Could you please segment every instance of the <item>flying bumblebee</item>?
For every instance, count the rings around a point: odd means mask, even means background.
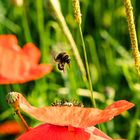
[[[70,68],[70,62],[71,60],[69,56],[66,52],[62,52],[58,54],[54,59],[57,63],[58,61],[58,69],[64,71],[65,65],[66,64],[68,64]]]

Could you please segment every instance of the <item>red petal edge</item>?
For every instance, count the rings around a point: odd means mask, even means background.
[[[30,130],[22,135],[16,140],[113,140],[101,131],[98,129],[94,127],[82,129],[83,128],[75,128],[71,131],[69,131],[69,128],[64,126],[59,126],[47,124],[43,124],[35,128]]]

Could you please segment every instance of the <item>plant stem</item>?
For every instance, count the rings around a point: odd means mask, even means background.
[[[19,103],[19,94],[16,92],[9,92],[7,95],[7,99],[6,100],[8,104],[12,106],[15,112],[20,119],[21,121],[22,126],[23,126],[26,131],[29,130],[29,126],[28,125],[24,119],[20,112]]]
[[[130,128],[131,128],[128,134],[128,139],[131,140],[135,139],[135,138],[137,131],[137,122],[139,118],[140,114],[140,110],[139,112],[140,109],[138,104],[136,107],[136,111],[134,115],[134,119],[132,120],[131,121]]]
[[[59,24],[59,25],[63,32],[70,45],[73,52],[78,65],[80,70],[82,74],[82,77],[85,83],[87,82],[86,76],[86,72],[80,55],[75,42],[69,29],[67,25],[63,15],[59,6],[59,1],[57,0],[48,0],[48,5],[51,10],[50,10],[55,17]]]
[[[37,16],[38,29],[40,41],[40,47],[42,55],[42,62],[45,62],[46,58],[46,51],[48,53],[46,50],[46,40],[45,35],[44,20],[43,5],[43,1],[41,0],[36,0],[36,4]]]
[[[24,2],[22,8],[23,15],[22,16],[22,20],[24,31],[25,37],[27,42],[31,42],[32,40],[32,39],[29,27],[27,18],[26,9],[26,3],[25,2],[27,1],[24,0]]]
[[[29,127],[25,120],[21,114],[19,108],[16,110],[15,111],[16,113],[21,120],[21,122],[26,131],[29,130]]]
[[[26,131],[29,130],[29,126],[28,125],[24,119],[20,112],[18,99],[17,101],[15,101],[12,105],[13,109],[14,107],[15,112],[20,119],[21,121],[22,126],[23,126]]]
[[[133,13],[133,8],[130,0],[124,0],[124,4],[127,18],[128,23],[128,27],[130,35],[132,50],[133,55],[135,62],[136,69],[139,75],[140,73],[140,56],[139,52],[138,47],[137,37],[135,27]]]
[[[81,26],[81,24],[79,24],[79,28],[80,36],[82,43],[82,44],[84,55],[86,67],[88,80],[89,84],[89,86],[91,93],[91,98],[94,106],[96,109],[96,103],[93,95],[93,91],[91,78],[89,68],[87,57],[86,49],[83,37]]]

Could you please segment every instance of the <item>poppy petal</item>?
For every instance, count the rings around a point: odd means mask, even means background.
[[[19,134],[21,132],[21,128],[19,124],[15,121],[9,121],[5,122],[1,124],[0,125],[0,133],[1,135],[14,134]]]
[[[52,68],[53,67],[49,64],[41,64],[39,65],[38,65],[30,70],[28,74],[27,75],[23,75],[23,77],[24,79],[20,81],[19,82],[19,83],[23,83],[29,81],[38,79],[42,77],[51,72]]]
[[[112,139],[104,134],[99,129],[100,134],[96,135],[94,132],[95,130],[98,131],[98,129],[96,128],[89,129],[88,127],[88,129],[74,128],[74,130],[73,131],[69,131],[68,127],[63,126],[59,126],[47,124],[43,124],[35,128],[30,130],[23,134],[18,138],[16,139],[19,140],[112,140]]]
[[[46,107],[38,108],[30,105],[26,99],[20,93],[16,93],[19,94],[19,104],[22,110],[26,112],[28,114],[40,121],[50,123],[48,124],[52,124],[62,126],[72,126],[77,127],[84,128],[98,124],[110,120],[115,116],[119,114],[128,109],[132,108],[135,105],[131,103],[124,100],[121,100],[114,103],[104,110],[100,110],[95,108],[84,108],[78,107],[72,106],[74,107],[62,106],[58,106]],[[121,103],[121,106],[115,106],[119,103]]]
[[[106,139],[108,140],[112,140],[112,138],[111,138],[104,133],[100,130],[93,126],[91,127],[89,127],[85,129],[86,131],[90,133],[90,132],[95,135]],[[91,134],[91,136],[92,136],[92,135]]]
[[[92,124],[94,125],[109,121],[110,120],[111,120],[116,116],[129,109],[133,107],[134,105],[134,104],[129,102],[125,100],[120,100],[118,101],[117,101],[110,105],[101,112],[92,122],[89,122],[89,125]]]
[[[15,35],[10,34],[6,35],[8,34],[3,35],[5,34],[1,35],[0,36],[0,46],[4,46],[5,48],[9,48],[14,50],[19,51],[21,48],[17,45],[18,41]]]
[[[26,55],[27,55],[30,61],[31,62],[33,63],[31,64],[35,64],[39,63],[39,62],[41,55],[41,54],[38,48],[32,43],[28,43],[24,45],[22,50],[25,54]]]
[[[33,80],[35,80],[42,77],[51,72],[52,68],[52,66],[48,64],[41,64],[39,65],[35,68],[30,70],[29,73],[28,73],[25,75],[21,75],[21,78],[18,78],[14,77],[14,79],[10,79],[2,76],[0,74],[0,84],[8,84],[21,83],[19,84],[23,83]]]
[[[18,52],[18,53],[12,50],[8,49],[1,48],[0,51],[1,58],[0,61],[0,75],[1,75],[6,78],[12,79],[17,78],[19,79],[20,78],[23,73],[24,75],[24,73],[29,71],[31,67],[29,62],[28,61],[27,57],[25,55],[24,56],[22,52]]]
[[[32,43],[27,43],[22,49],[16,44],[18,43],[17,38],[13,35],[0,35],[0,57],[1,55],[0,64],[0,84],[5,84],[24,83],[33,80],[35,80],[42,77],[46,74],[47,74],[51,71],[52,67],[49,65],[38,64],[41,56],[39,49]]]

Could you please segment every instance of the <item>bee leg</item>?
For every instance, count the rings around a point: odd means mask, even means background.
[[[58,63],[58,68],[59,70],[63,70],[64,72],[64,67],[65,63]]]

